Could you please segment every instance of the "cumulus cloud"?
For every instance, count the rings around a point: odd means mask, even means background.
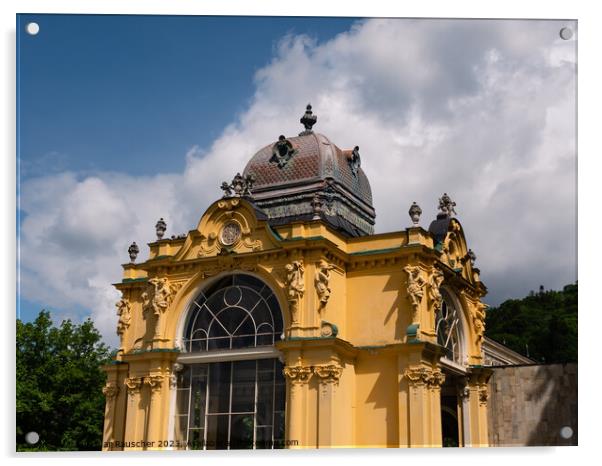
[[[437,198],[445,191],[458,203],[457,211],[491,294],[487,300],[494,305],[509,297],[519,297],[542,284],[553,289],[576,280],[576,118],[575,107],[576,69],[575,41],[562,41],[557,34],[564,21],[395,20],[375,19],[357,22],[350,30],[323,44],[303,35],[282,37],[271,62],[255,74],[256,91],[247,109],[235,118],[209,148],[197,148],[191,140],[184,172],[143,178],[114,172],[82,177],[69,172],[28,179],[21,188],[21,207],[25,215],[21,231],[21,290],[25,298],[61,309],[88,308],[104,335],[114,344],[114,304],[119,294],[109,284],[120,279],[119,263],[125,262],[127,246],[135,239],[142,246],[141,259],[146,255],[145,243],[153,239],[156,219],[165,216],[172,234],[193,229],[206,207],[219,196],[218,182],[232,177],[258,149],[277,139],[278,134],[295,135],[300,131],[298,120],[306,103],[311,101],[318,116],[316,129],[344,149],[360,145],[363,167],[372,183],[378,232],[403,229],[410,223],[407,211],[413,200],[423,206],[423,227],[436,215]]]

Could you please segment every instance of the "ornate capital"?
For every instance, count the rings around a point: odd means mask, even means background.
[[[338,365],[332,364],[330,365],[326,365],[318,366],[314,367],[314,371],[316,375],[320,378],[320,383],[329,383],[338,384],[341,375],[344,369]]]
[[[430,372],[427,368],[421,367],[415,367],[417,368],[410,367],[405,370],[403,376],[408,379],[409,383],[412,385],[422,385],[426,384],[430,374]]]
[[[137,395],[140,391],[142,384],[142,378],[138,377],[129,377],[125,379],[124,383],[126,386],[129,394],[133,396],[133,395]]]
[[[308,366],[295,365],[297,366],[286,366],[283,370],[283,374],[294,384],[298,385],[303,384],[308,382],[312,374],[312,369]]]
[[[102,389],[102,391],[105,396],[108,400],[110,400],[114,399],[117,395],[119,391],[119,387],[113,382],[108,382]]]
[[[161,388],[163,383],[164,376],[162,375],[152,375],[144,378],[144,384],[149,386],[151,389],[152,393],[156,393],[156,392],[160,391]]]
[[[437,388],[437,389],[441,387],[445,380],[445,376],[440,369],[435,369],[427,376],[426,381],[426,382],[429,387],[434,389]]]

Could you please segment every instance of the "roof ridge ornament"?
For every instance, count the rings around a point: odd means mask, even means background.
[[[297,151],[293,145],[284,135],[280,135],[277,142],[273,145],[272,150],[272,156],[270,160],[272,162],[276,162],[279,168],[283,168],[288,162],[297,152]]]
[[[348,161],[353,175],[357,178],[359,169],[361,165],[361,159],[359,151],[359,146],[355,146],[351,153],[352,154],[348,157]]]
[[[451,199],[447,193],[444,193],[442,197],[439,200],[439,210],[442,212],[437,216],[442,215],[450,218],[454,215],[458,215],[455,210],[456,203]]]
[[[313,133],[312,128],[317,122],[317,115],[314,115],[312,111],[312,106],[309,102],[306,107],[306,110],[303,116],[301,117],[300,122],[304,126],[305,130],[298,134],[300,136],[308,135]]]
[[[221,183],[221,188],[224,192],[223,198],[240,197],[246,197],[252,195],[251,190],[255,181],[255,177],[250,174],[244,177],[239,173],[237,173],[230,184],[225,181]]]

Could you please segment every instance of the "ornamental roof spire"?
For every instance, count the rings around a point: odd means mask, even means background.
[[[314,115],[312,111],[312,107],[310,103],[307,104],[305,114],[301,117],[300,122],[304,126],[305,130],[298,135],[301,136],[307,135],[312,133],[312,127],[316,124],[317,120],[317,115]]]

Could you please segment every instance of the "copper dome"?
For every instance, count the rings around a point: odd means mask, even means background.
[[[352,236],[359,236],[373,233],[375,213],[372,204],[372,195],[369,181],[360,166],[359,147],[352,150],[341,150],[325,136],[310,130],[316,120],[315,116],[310,126],[297,137],[286,138],[282,136],[276,141],[259,150],[247,164],[242,177],[252,176],[254,179],[252,193],[254,201],[268,216],[273,223],[281,224],[297,219],[301,220],[322,218],[336,228]],[[307,109],[311,116],[311,106]]]

